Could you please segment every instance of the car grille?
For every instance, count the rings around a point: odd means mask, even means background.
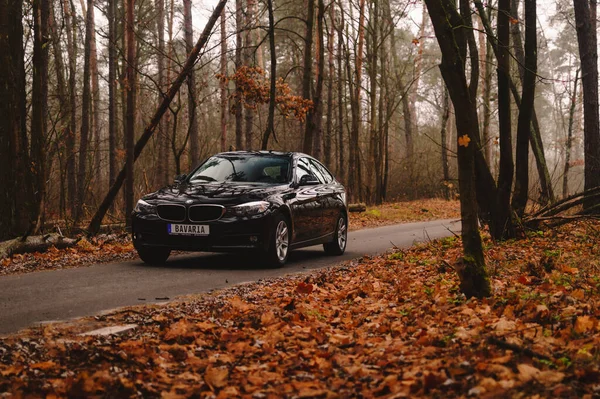
[[[189,220],[193,222],[203,222],[212,221],[220,219],[226,209],[220,205],[194,205],[189,208],[188,213]]]
[[[161,219],[174,222],[181,222],[185,220],[186,212],[186,208],[182,205],[157,205],[157,211],[158,215]]]

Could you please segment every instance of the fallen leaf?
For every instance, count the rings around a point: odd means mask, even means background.
[[[297,285],[296,290],[296,292],[302,294],[308,295],[308,294],[312,293],[312,292],[314,288],[312,284],[308,283],[301,282]]]
[[[580,316],[576,318],[574,329],[576,333],[582,334],[590,331],[593,330],[596,323],[595,319],[589,316]]]
[[[216,368],[209,366],[206,370],[204,375],[204,379],[211,389],[221,388],[227,385],[227,381],[229,376],[229,371],[225,368]]]

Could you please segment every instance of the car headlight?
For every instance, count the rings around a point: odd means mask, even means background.
[[[269,206],[269,202],[263,201],[256,201],[254,202],[250,202],[231,207],[229,209],[230,213],[237,216],[252,216],[261,214],[268,210]]]
[[[135,212],[140,213],[147,214],[151,214],[156,213],[156,206],[151,204],[147,202],[142,199],[139,199],[134,209]]]

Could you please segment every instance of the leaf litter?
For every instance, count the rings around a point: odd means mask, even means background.
[[[191,296],[160,306],[138,306],[68,324],[53,324],[27,330],[0,340],[0,392],[7,392],[6,397],[42,396],[51,397],[279,398],[296,398],[507,397],[574,397],[591,398],[600,396],[600,222],[580,221],[556,229],[531,233],[524,239],[499,243],[483,238],[495,296],[484,300],[466,299],[458,290],[458,282],[452,267],[461,255],[460,240],[454,236],[377,257],[364,257],[329,269],[247,284],[203,295]],[[81,336],[77,334],[103,326],[135,324],[139,327],[113,336]]]

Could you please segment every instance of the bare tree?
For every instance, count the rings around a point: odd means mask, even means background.
[[[226,151],[227,137],[227,124],[228,102],[228,98],[227,83],[225,79],[227,75],[227,46],[226,23],[225,10],[221,14],[221,25],[220,25],[221,41],[220,71],[222,78],[220,84],[221,116],[220,114],[221,124],[221,134],[220,147],[221,151]]]
[[[126,226],[131,227],[131,214],[133,210],[134,196],[134,164],[135,158],[134,151],[135,129],[136,88],[136,72],[134,68],[135,60],[135,32],[134,28],[135,24],[134,9],[135,0],[127,0],[126,9],[126,26],[127,60],[126,77],[127,85],[127,103],[125,139],[126,161],[125,167],[126,173],[125,202]]]
[[[600,136],[598,90],[598,66],[596,20],[596,0],[574,0],[575,19],[581,65],[581,75],[584,104],[584,142],[585,164],[585,178],[584,189],[589,190],[600,186]],[[584,209],[597,211],[598,206],[595,201],[589,199],[584,202]]]
[[[190,145],[190,167],[193,167],[199,158],[199,136],[197,116],[196,85],[195,73],[193,68],[187,78],[188,88],[188,125]],[[186,51],[187,55],[193,50],[193,28],[192,23],[191,0],[183,0],[184,8],[184,24]]]

